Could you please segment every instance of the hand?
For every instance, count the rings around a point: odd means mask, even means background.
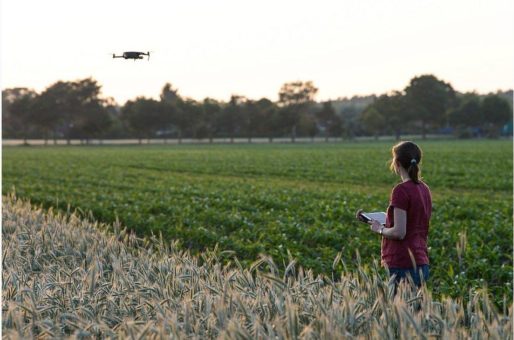
[[[355,215],[356,219],[362,222],[365,222],[360,215],[363,211],[363,209],[359,209],[356,213]]]
[[[384,227],[381,223],[376,220],[373,220],[369,222],[371,230],[376,233],[380,233],[380,232]]]

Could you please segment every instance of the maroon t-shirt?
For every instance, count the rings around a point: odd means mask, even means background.
[[[417,184],[412,181],[409,181],[399,184],[394,187],[391,194],[390,204],[387,210],[386,228],[394,227],[394,207],[407,211],[406,234],[403,240],[394,240],[383,237],[382,240],[381,251],[382,263],[386,265],[390,268],[413,268],[413,262],[409,253],[410,249],[417,265],[429,264],[427,244],[429,225],[432,209],[432,203],[430,189],[425,183],[421,182]]]

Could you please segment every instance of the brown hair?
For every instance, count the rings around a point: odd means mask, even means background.
[[[414,143],[409,141],[405,141],[397,144],[392,147],[392,154],[393,158],[390,165],[391,170],[394,170],[397,163],[399,163],[403,168],[407,170],[409,176],[412,181],[417,184],[420,182],[420,169],[419,165],[421,161],[422,156],[422,152],[420,148]]]

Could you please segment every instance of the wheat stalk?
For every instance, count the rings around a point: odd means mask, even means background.
[[[512,339],[512,306],[500,313],[491,302],[486,291],[470,292],[470,300],[465,307],[462,301],[448,298],[435,302],[426,287],[418,291],[402,285],[394,298],[390,285],[381,279],[377,263],[366,269],[362,266],[355,272],[344,271],[339,278],[319,276],[304,268],[295,268],[296,262],[291,258],[282,274],[271,258],[263,256],[246,269],[234,258],[234,265],[220,263],[218,250],[208,251],[197,257],[177,248],[177,243],[165,243],[160,236],[140,239],[117,224],[109,226],[89,222],[72,214],[68,216],[32,207],[29,203],[11,196],[3,198],[2,235],[3,256],[2,317],[3,337],[7,339],[28,338],[68,338],[103,337],[144,339],[194,338],[267,339],[374,338],[422,338],[485,338]],[[339,254],[334,261],[334,269],[341,259]]]

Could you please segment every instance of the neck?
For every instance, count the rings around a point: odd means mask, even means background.
[[[406,170],[402,168],[400,168],[400,174],[402,181],[402,182],[406,182],[411,180],[411,179]]]

